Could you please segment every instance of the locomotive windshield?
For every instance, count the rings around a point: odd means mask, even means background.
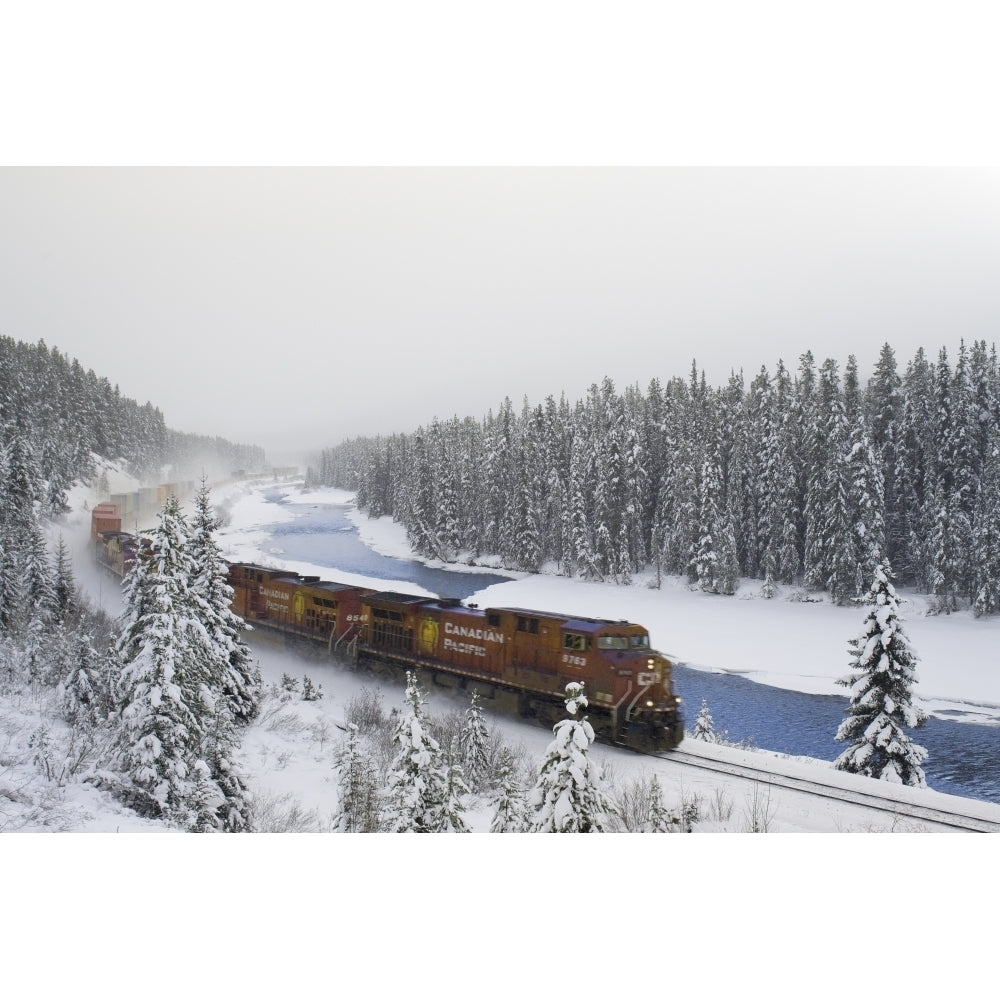
[[[615,650],[623,650],[640,648],[645,649],[649,648],[649,642],[648,633],[639,635],[625,636],[604,635],[597,638],[597,645],[598,649]]]
[[[629,648],[629,641],[627,636],[614,636],[606,635],[597,637],[597,645],[599,649],[620,649],[624,650]]]

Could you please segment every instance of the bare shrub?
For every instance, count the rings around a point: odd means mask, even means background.
[[[515,774],[520,769],[527,752],[522,743],[516,748],[506,747],[502,730],[495,723],[489,730],[486,752],[487,769],[486,784],[488,788],[494,788],[498,786],[500,769],[500,759],[504,748],[508,749],[511,754]]]
[[[613,808],[612,829],[616,832],[641,832],[647,828],[650,818],[653,795],[652,779],[646,776],[628,783],[620,790],[614,785],[607,796]]]
[[[693,828],[693,824],[701,820],[703,812],[703,796],[698,793],[687,791],[681,783],[680,794],[680,809],[679,813],[682,827],[688,832]]]
[[[278,795],[267,793],[257,793],[252,796],[250,811],[250,829],[255,832],[266,833],[317,832],[321,829],[319,813],[315,810],[308,811],[289,793]]]
[[[734,806],[724,787],[718,786],[714,789],[710,817],[717,822],[726,822],[731,818]]]
[[[333,727],[327,717],[323,716],[310,726],[310,732],[314,740],[319,743],[320,751],[322,754],[326,742],[333,736]]]
[[[461,744],[461,738],[466,722],[465,713],[457,709],[452,709],[443,715],[431,717],[430,722],[431,734],[445,752],[450,753],[447,748],[452,747],[453,743],[457,746]]]
[[[384,728],[386,721],[386,717],[381,692],[377,689],[363,688],[360,692],[353,696],[347,704],[345,712],[345,720],[348,725],[352,724],[357,726],[359,733],[366,735],[376,730]]]
[[[345,722],[356,727],[366,746],[371,760],[381,778],[386,779],[396,754],[396,748],[393,739],[398,713],[395,709],[387,714],[384,709],[381,692],[376,689],[364,688],[348,702],[345,712]]]
[[[768,783],[762,790],[760,782],[754,782],[751,790],[746,793],[745,800],[746,806],[744,814],[745,832],[756,833],[769,833],[776,806],[771,804],[771,787]]]
[[[277,734],[294,735],[299,733],[305,728],[305,724],[298,716],[293,709],[289,710],[287,705],[281,705],[277,711],[269,712],[264,724],[264,728]]]

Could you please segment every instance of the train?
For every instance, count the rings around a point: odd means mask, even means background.
[[[571,682],[582,682],[589,704],[587,716],[600,739],[635,750],[657,752],[675,748],[684,737],[681,698],[674,692],[672,660],[651,647],[648,629],[636,623],[512,607],[482,607],[453,598],[419,596],[356,586],[251,563],[230,563],[229,572],[233,611],[255,628],[324,647],[333,659],[399,675],[414,669],[440,686],[476,690],[485,705],[548,725],[565,716],[565,688]],[[97,531],[93,532],[98,563],[122,576],[144,543],[116,529]]]

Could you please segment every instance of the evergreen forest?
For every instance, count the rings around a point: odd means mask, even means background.
[[[191,830],[243,830],[250,822],[245,783],[234,760],[240,730],[255,714],[260,680],[242,637],[243,622],[232,613],[227,566],[213,537],[218,525],[203,475],[191,524],[181,515],[176,497],[168,498],[147,559],[137,560],[126,582],[125,615],[117,623],[89,605],[76,586],[67,545],[61,537],[50,547],[47,537],[68,507],[69,490],[76,481],[95,481],[97,457],[122,461],[136,478],[159,477],[167,466],[177,476],[187,461],[212,462],[224,468],[264,461],[261,450],[168,430],[158,409],[122,397],[118,389],[40,342],[35,347],[0,337],[0,707],[16,706],[25,698],[37,699],[40,725],[25,737],[6,717],[1,778],[27,761],[57,789],[73,776],[107,790],[142,814]],[[0,783],[0,801],[14,802],[29,820],[37,811],[23,785]],[[0,832],[10,824],[9,811],[0,807]]]
[[[150,403],[141,404],[121,394],[118,387],[41,341],[32,345],[0,335],[0,446],[26,448],[32,455],[38,476],[45,484],[44,508],[55,515],[65,510],[67,492],[74,481],[94,478],[93,454],[122,462],[129,473],[142,481],[161,482],[165,465],[174,479],[199,477],[206,466],[222,470],[262,468],[266,458],[260,447],[237,444],[219,438],[183,433],[166,428],[162,413]]]
[[[779,585],[798,588],[802,596],[824,590],[837,605],[863,598],[879,565],[888,566],[896,582],[935,596],[934,607],[946,613],[966,604],[978,615],[1000,611],[1000,376],[995,345],[962,343],[952,357],[942,347],[934,360],[921,348],[902,370],[890,345],[884,343],[867,383],[862,384],[856,358],[818,362],[807,350],[792,371],[780,359],[772,372],[763,367],[749,382],[734,372],[723,387],[710,387],[694,362],[688,376],[618,390],[607,377],[575,402],[552,398],[515,409],[508,397],[484,418],[436,419],[413,432],[352,439],[323,450],[308,476],[313,484],[351,489],[370,516],[390,515],[406,526],[412,546],[422,555],[447,561],[484,561],[527,572],[553,568],[563,574],[626,584],[642,571],[680,575],[707,592],[733,594],[741,578],[761,580],[764,596],[774,596]]]

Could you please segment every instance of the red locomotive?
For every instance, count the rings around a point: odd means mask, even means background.
[[[371,659],[425,670],[440,684],[467,686],[472,683],[482,697],[548,724],[564,716],[565,687],[569,682],[582,682],[589,702],[588,715],[596,730],[607,740],[639,749],[661,750],[676,747],[684,736],[679,697],[673,693],[671,661],[650,647],[648,630],[637,624],[515,608],[479,608],[451,599],[428,599],[393,593],[376,593],[362,596],[362,628],[355,646],[358,660]]]

